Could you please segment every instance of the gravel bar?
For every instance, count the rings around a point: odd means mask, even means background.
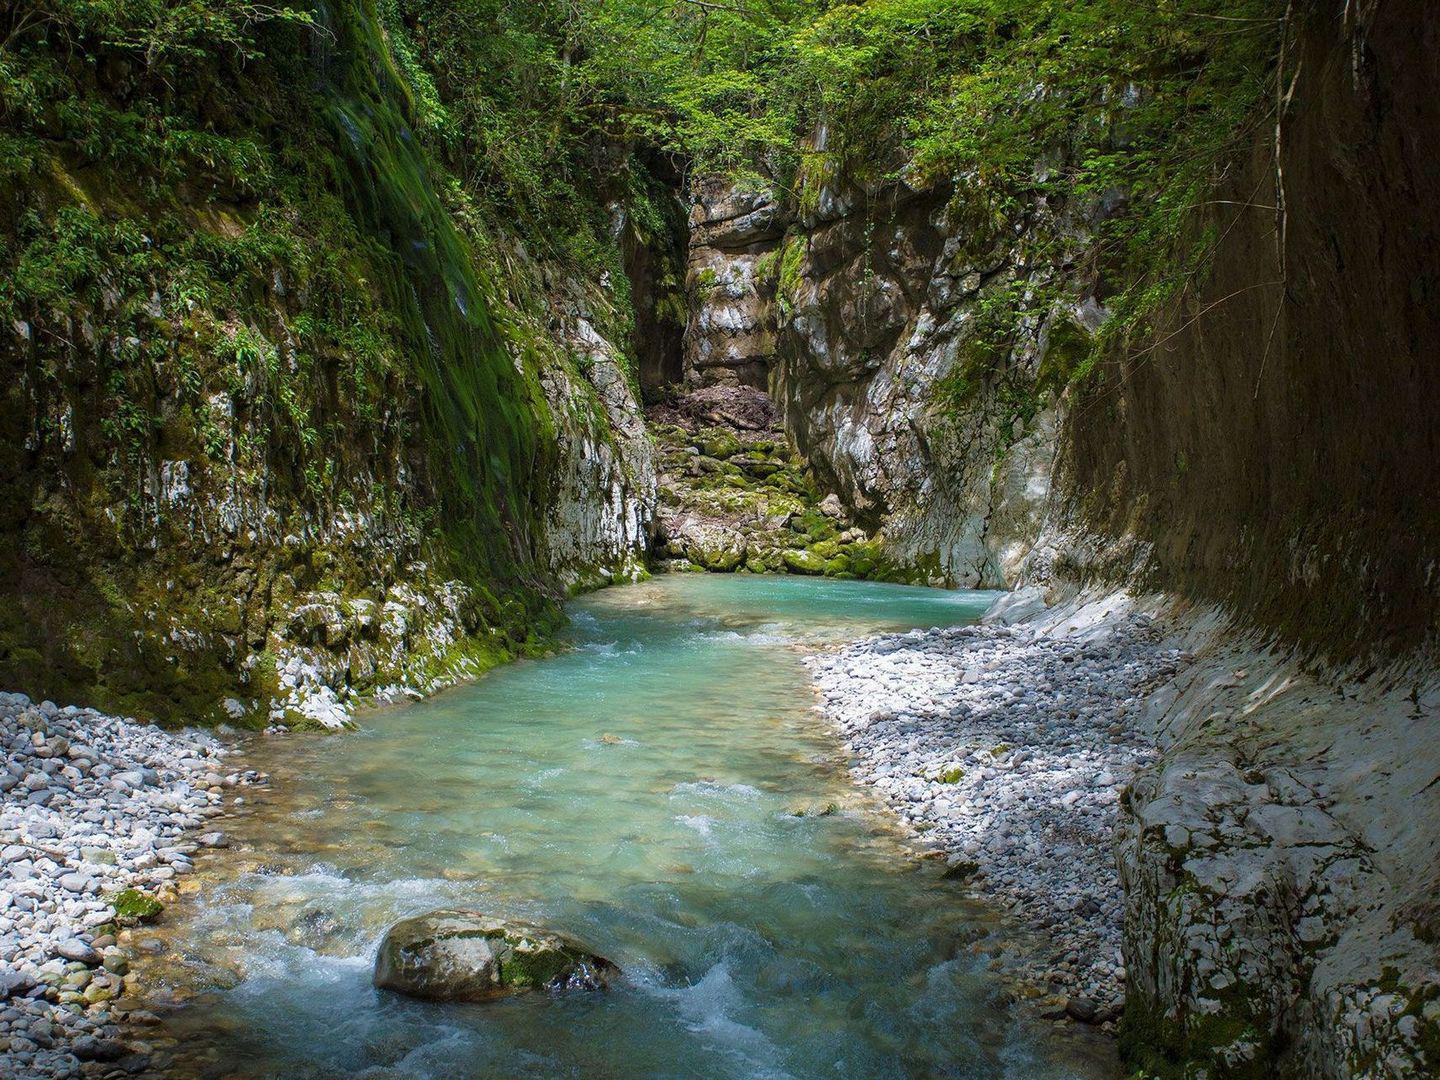
[[[1121,790],[1138,769],[1155,758],[1153,742],[1139,725],[1141,701],[1159,681],[1172,677],[1183,663],[1179,651],[1163,648],[1148,617],[1132,614],[1084,637],[1051,636],[1027,626],[970,626],[874,637],[808,658],[824,715],[842,737],[856,779],[877,789],[895,811],[947,856],[952,876],[971,878],[978,894],[1000,903],[1050,947],[1021,959],[1021,980],[1050,995],[1045,1014],[1107,1025],[1117,1018],[1124,1001],[1124,971],[1119,947],[1123,904],[1113,847]]]
[[[0,775],[0,1077],[108,1077],[144,1073],[149,1063],[148,1045],[132,1033],[153,1017],[129,1011],[124,997],[135,985],[124,950],[127,928],[181,893],[199,848],[226,846],[224,833],[202,831],[207,822],[240,798],[233,789],[264,780],[257,772],[225,769],[226,748],[211,733],[171,732],[86,709],[33,702],[22,694],[0,694],[0,742],[5,746]]]

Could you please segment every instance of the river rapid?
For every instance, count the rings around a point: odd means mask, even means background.
[[[1014,935],[933,861],[914,858],[914,842],[874,800],[852,786],[836,744],[817,716],[803,652],[870,633],[973,622],[994,595],[786,577],[672,575],[573,601],[569,648],[549,658],[521,661],[425,702],[369,713],[349,736],[259,738],[246,748],[247,764],[272,773],[274,788],[225,824],[233,848],[201,862],[198,892],[169,909],[162,925],[136,933],[142,980],[162,1021],[154,1042],[171,1045],[173,1074],[248,1077],[1102,1077],[1116,1074],[1108,1044],[1084,1031],[1031,1019],[1013,1004],[995,961],[1016,945]],[[519,997],[486,1005],[446,1006],[411,1001],[370,987],[372,960],[383,930],[397,919],[440,907],[462,907],[546,924],[576,937],[623,967],[626,979],[609,993]]]

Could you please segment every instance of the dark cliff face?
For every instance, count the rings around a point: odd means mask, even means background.
[[[1069,523],[1100,538],[1069,572],[1112,578],[1128,572],[1138,554],[1140,583],[1216,602],[1290,641],[1300,641],[1334,657],[1393,651],[1434,641],[1440,605],[1436,574],[1440,543],[1440,265],[1440,20],[1424,0],[1374,5],[1321,3],[1299,27],[1285,61],[1285,84],[1295,86],[1278,128],[1266,127],[1248,163],[1232,177],[1204,219],[1219,235],[1212,278],[1165,314],[1152,340],[1126,359],[1114,359],[1076,394],[1064,436],[1061,466]]]
[[[1127,898],[1124,930],[1127,1000],[1120,1045],[1130,1064],[1160,1075],[1432,1076],[1436,1062],[1436,985],[1437,793],[1434,747],[1440,697],[1434,660],[1440,594],[1436,588],[1440,354],[1440,201],[1439,17],[1428,3],[1356,4],[1332,0],[1299,9],[1279,82],[1288,98],[1277,126],[1273,117],[1195,225],[1218,236],[1211,275],[1159,318],[1152,334],[1073,389],[1059,450],[1053,530],[1029,568],[1034,578],[1153,589],[1220,607],[1242,633],[1218,631],[1207,616],[1175,623],[1195,646],[1196,664],[1149,699],[1161,756],[1128,784],[1116,851]],[[1256,631],[1280,648],[1256,648]]]

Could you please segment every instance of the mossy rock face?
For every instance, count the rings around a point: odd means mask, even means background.
[[[470,911],[443,910],[404,920],[389,929],[377,955],[373,985],[424,1000],[482,1002],[525,992],[605,989],[619,974],[618,967],[572,940],[530,924],[506,921]]]
[[[1138,1074],[1163,1080],[1183,1080],[1207,1074],[1242,1080],[1264,1080],[1285,1074],[1281,1067],[1283,1044],[1272,1032],[1268,1017],[1254,1014],[1242,991],[1235,992],[1225,1011],[1214,1015],[1181,1018],[1165,1015],[1161,1010],[1142,1002],[1128,1001],[1119,1025],[1118,1042],[1122,1060]]]
[[[127,888],[114,896],[110,901],[119,919],[132,919],[143,922],[153,921],[164,911],[164,905],[148,894],[133,888]]]
[[[791,549],[784,552],[782,558],[787,568],[792,572],[800,574],[813,575],[822,574],[826,568],[826,560],[812,550],[797,550]]]

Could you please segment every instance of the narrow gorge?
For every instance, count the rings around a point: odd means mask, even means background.
[[[1420,0],[610,0],[599,4],[477,0],[21,0],[0,23],[0,742],[0,1077],[1420,1077],[1440,1074],[1440,149],[1440,17]]]

